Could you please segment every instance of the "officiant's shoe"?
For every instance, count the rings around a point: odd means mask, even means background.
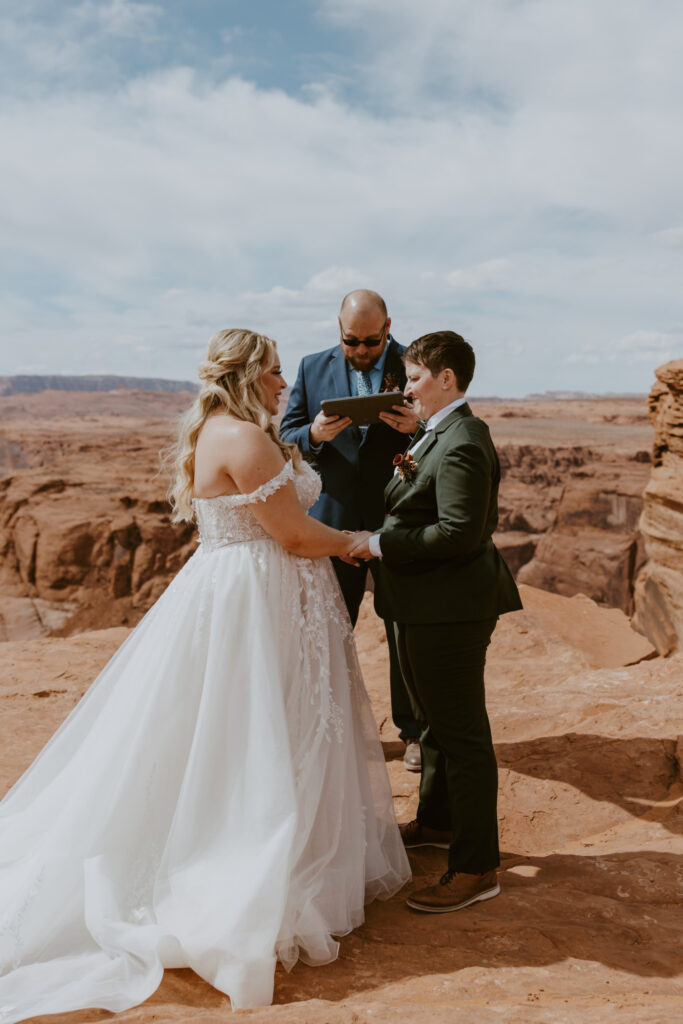
[[[407,823],[399,824],[399,829],[405,848],[410,849],[425,846],[431,846],[446,849],[450,847],[451,835],[450,831],[438,830],[420,824],[416,819]]]
[[[497,880],[497,872],[493,870],[482,874],[471,874],[448,871],[441,878],[438,884],[415,892],[406,900],[407,906],[420,911],[434,913],[444,913],[463,909],[477,902],[490,899],[500,894],[500,887]]]
[[[406,743],[406,748],[403,760],[404,767],[409,771],[420,772],[422,764],[420,741],[410,740]]]

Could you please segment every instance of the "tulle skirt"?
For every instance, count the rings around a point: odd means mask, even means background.
[[[164,967],[189,967],[230,998],[234,1009],[271,1003],[276,960],[291,968],[298,958],[311,965],[327,964],[338,955],[338,938],[363,922],[365,902],[394,894],[410,876],[394,816],[390,787],[373,717],[358,665],[349,621],[330,562],[289,556],[274,540],[264,539],[197,551],[119,650],[56,734],[0,805],[0,1021],[14,1022],[33,1015],[96,1007],[118,1012],[145,1001],[159,985]]]

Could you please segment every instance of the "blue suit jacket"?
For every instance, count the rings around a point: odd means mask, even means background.
[[[321,475],[323,487],[321,496],[309,513],[320,521],[339,529],[378,529],[384,518],[384,488],[392,477],[394,456],[405,451],[409,441],[407,436],[382,423],[369,425],[364,437],[358,428],[350,427],[343,431],[331,442],[325,442],[317,455],[311,449],[309,427],[320,410],[322,399],[349,397],[351,393],[344,354],[339,344],[332,348],[303,358],[280,428],[280,437],[287,442],[295,444]],[[396,377],[402,390],[406,382],[405,370],[401,357],[404,350],[390,335],[383,374]]]

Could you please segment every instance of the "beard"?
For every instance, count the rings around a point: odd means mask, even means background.
[[[353,368],[365,372],[369,372],[379,361],[384,351],[383,347],[376,355],[374,352],[361,356],[355,353],[348,354],[344,355],[348,363]]]

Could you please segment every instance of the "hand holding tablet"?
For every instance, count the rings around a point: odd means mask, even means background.
[[[358,426],[381,422],[380,413],[391,413],[396,405],[405,406],[405,398],[400,391],[353,397],[349,397],[323,400],[321,404],[323,413],[327,417],[338,416],[349,420],[350,424]]]

